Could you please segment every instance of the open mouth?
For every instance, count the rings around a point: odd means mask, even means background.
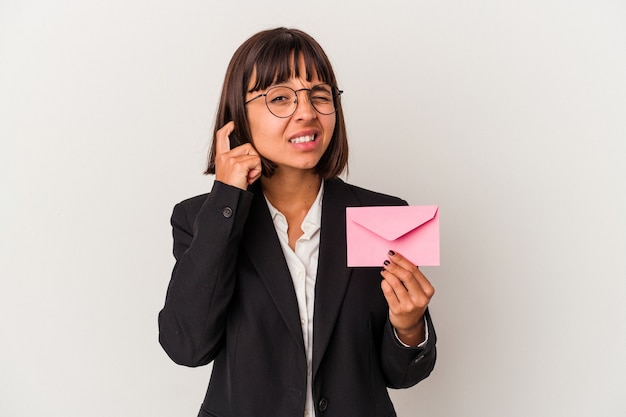
[[[295,138],[289,140],[290,143],[298,144],[305,143],[313,142],[315,139],[316,135],[305,135],[307,136],[303,136]]]

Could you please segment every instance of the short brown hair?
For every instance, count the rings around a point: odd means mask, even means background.
[[[336,79],[329,59],[317,41],[303,31],[281,27],[259,32],[248,39],[236,50],[227,68],[215,121],[212,144],[205,174],[215,174],[215,133],[229,121],[234,121],[235,129],[231,137],[232,147],[251,142],[251,135],[245,105],[245,99],[248,92],[263,90],[276,83],[284,82],[301,72],[299,56],[303,58],[305,75],[309,82],[315,74],[323,82],[338,90]],[[336,120],[335,129],[328,148],[316,166],[317,173],[324,179],[337,177],[346,169],[348,161],[348,148],[347,137],[340,97],[336,97]],[[263,175],[270,176],[274,173],[275,166],[271,161],[263,158]],[[249,90],[250,81],[254,75],[254,86]]]

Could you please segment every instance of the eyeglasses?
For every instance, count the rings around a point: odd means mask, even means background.
[[[265,103],[269,111],[275,116],[281,118],[287,118],[294,114],[297,108],[298,102],[298,97],[297,93],[301,91],[307,91],[309,101],[315,110],[319,113],[325,115],[329,115],[335,113],[337,109],[335,100],[344,92],[327,84],[320,84],[309,89],[305,88],[295,90],[285,86],[276,86],[268,89],[266,93],[260,94],[245,102],[246,105],[255,100],[261,97],[265,97]]]

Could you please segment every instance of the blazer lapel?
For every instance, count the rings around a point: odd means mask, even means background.
[[[264,283],[272,299],[276,305],[291,334],[304,352],[304,345],[296,296],[291,276],[287,265],[265,200],[260,186],[255,184],[248,189],[255,194],[246,224],[245,236],[242,240],[243,247]]]
[[[329,342],[351,275],[351,269],[347,267],[346,226],[345,207],[352,206],[359,206],[358,202],[344,182],[340,180],[327,180],[324,186],[318,270],[315,291],[314,329],[313,342],[313,377],[314,379]]]

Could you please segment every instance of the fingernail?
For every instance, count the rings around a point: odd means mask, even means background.
[[[388,254],[391,256],[394,256],[395,254],[396,253],[392,250],[389,250]]]
[[[391,263],[390,262],[389,260],[385,260],[384,263],[385,266],[387,266]]]

